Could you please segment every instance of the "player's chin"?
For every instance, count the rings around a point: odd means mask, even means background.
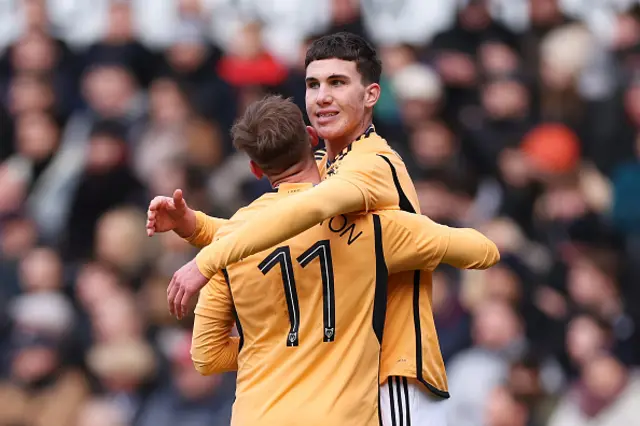
[[[339,122],[332,123],[323,125],[319,125],[315,128],[318,133],[319,137],[326,140],[333,140],[341,137],[344,133],[343,126],[341,126]]]

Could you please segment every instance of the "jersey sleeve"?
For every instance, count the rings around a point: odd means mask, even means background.
[[[402,271],[415,270],[434,270],[441,262],[462,269],[486,269],[496,264],[500,259],[500,254],[496,246],[492,241],[476,230],[468,228],[454,228],[439,224],[425,216],[398,211],[380,212],[381,217],[384,254],[390,274]]]
[[[203,375],[218,373],[237,370],[237,359],[239,348],[239,337],[232,336],[231,332],[234,324],[233,303],[229,288],[222,273],[217,273],[201,291],[195,311],[195,316],[191,349],[191,357],[197,371]]]
[[[372,152],[344,159],[331,179],[342,180],[348,182],[357,187],[361,192],[365,201],[364,211],[369,211],[387,209],[391,208],[398,209],[398,192],[391,171],[391,167],[385,160],[384,156]]]
[[[195,211],[196,221],[196,227],[194,233],[185,240],[192,245],[199,248],[205,247],[212,242],[217,231],[228,222],[228,220],[209,216],[199,211]]]
[[[195,260],[201,273],[208,278],[226,266],[283,242],[331,217],[341,214],[363,211],[366,207],[364,195],[360,188],[347,180],[330,178],[311,189],[285,197],[266,207],[248,221],[233,232],[214,241],[200,251]]]

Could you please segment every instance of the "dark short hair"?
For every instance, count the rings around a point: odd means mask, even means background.
[[[363,83],[368,84],[375,83],[379,83],[382,70],[382,66],[380,61],[374,48],[367,40],[360,36],[349,32],[341,32],[320,37],[312,42],[307,50],[305,60],[305,69],[313,61],[328,59],[337,59],[355,62],[357,71],[361,74]]]
[[[311,155],[311,150],[304,120],[300,109],[295,105],[291,99],[285,99],[278,95],[271,95],[249,105],[243,115],[236,121],[231,130],[231,134],[235,148],[247,154],[264,172],[268,174],[281,172],[303,160],[305,155]]]

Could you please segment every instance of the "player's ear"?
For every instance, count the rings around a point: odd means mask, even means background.
[[[259,180],[264,176],[264,173],[262,169],[252,160],[250,160],[250,168],[253,175]]]
[[[310,144],[313,148],[317,146],[319,142],[319,137],[317,132],[312,126],[308,126],[307,125],[306,130],[309,136],[310,142]]]
[[[364,101],[365,107],[369,108],[373,108],[377,102],[380,97],[381,91],[380,85],[376,83],[372,83],[365,88],[365,97]]]

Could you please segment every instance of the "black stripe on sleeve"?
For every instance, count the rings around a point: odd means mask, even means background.
[[[374,235],[375,255],[375,271],[376,277],[374,301],[373,316],[373,328],[380,344],[382,344],[383,333],[386,314],[388,281],[388,269],[384,257],[382,238],[382,230],[381,221],[379,215],[373,214]]]
[[[239,343],[239,351],[241,351],[243,347],[244,342],[244,338],[243,331],[235,305],[229,277],[228,273],[226,269],[222,269],[223,274],[229,290],[231,296],[231,300],[233,304],[233,313],[235,320],[240,340]]]
[[[391,161],[385,156],[380,154],[376,154],[380,157],[388,164],[391,170],[392,176],[399,198],[399,205],[400,209],[406,212],[412,213],[416,213],[415,209],[409,200],[401,186],[398,176],[397,172]]]

